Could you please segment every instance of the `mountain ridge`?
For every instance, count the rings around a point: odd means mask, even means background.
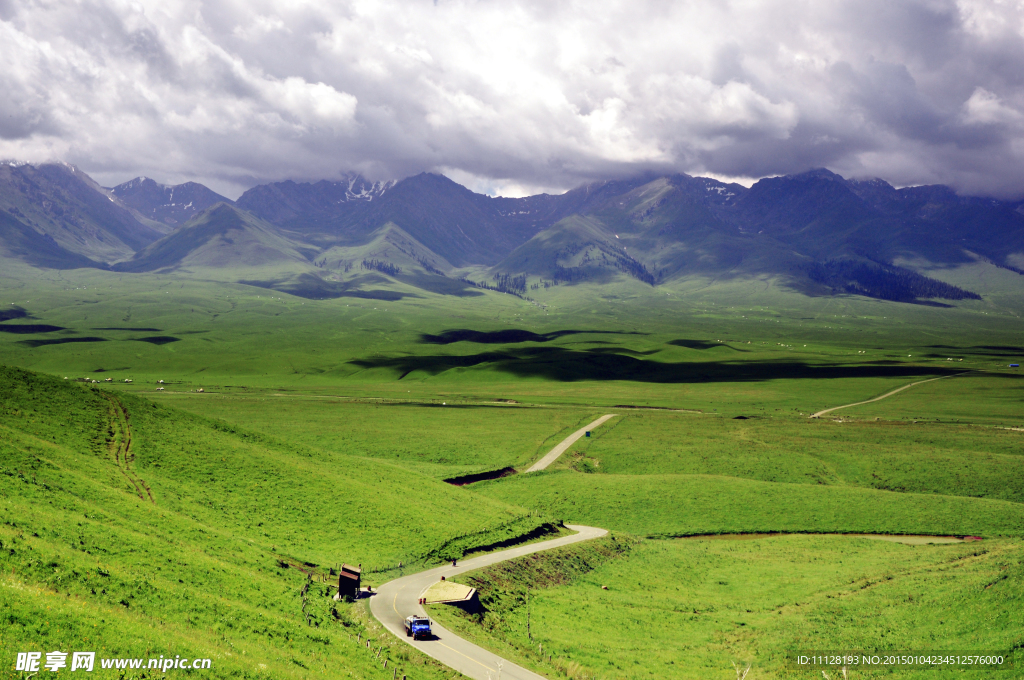
[[[170,271],[193,267],[232,268],[241,267],[250,269],[285,263],[305,266],[309,264],[308,253],[302,253],[303,246],[284,238],[269,224],[227,202],[219,202],[199,213],[184,225],[138,252],[133,259],[114,264],[111,268],[115,271],[134,272]]]
[[[187,182],[176,185],[164,185],[146,177],[138,177],[109,189],[110,193],[145,217],[172,226],[182,224],[198,213],[220,202],[234,203],[225,197],[196,182]]]
[[[37,166],[9,161],[0,164],[0,210],[8,213],[9,233],[16,231],[21,234],[20,246],[13,247],[28,262],[49,258],[55,268],[70,268],[81,266],[82,257],[100,266],[131,256],[137,251],[161,237],[163,233],[155,224],[141,220],[131,210],[76,167],[65,163],[51,163]],[[31,253],[35,245],[47,251],[50,255],[36,257]],[[0,247],[12,248],[5,240]]]
[[[459,289],[441,280],[483,271],[494,277],[533,276],[550,283],[608,282],[624,276],[654,286],[688,276],[776,276],[788,286],[809,294],[858,294],[902,300],[916,299],[913,290],[970,300],[971,294],[914,279],[913,262],[954,268],[980,259],[1016,273],[1024,273],[1024,217],[1020,202],[960,196],[944,185],[897,188],[880,179],[850,180],[822,167],[794,175],[761,179],[750,187],[685,174],[653,175],[590,183],[561,194],[510,198],[479,195],[440,174],[423,173],[397,181],[374,182],[349,174],[340,181],[280,182],[253,187],[234,203],[197,183],[168,186],[140,177],[106,191],[73,166],[0,165],[0,245],[8,255],[42,267],[107,267],[127,272],[220,267],[226,269],[293,268],[291,276],[318,277],[336,289],[367,261],[386,279],[434,292]]]

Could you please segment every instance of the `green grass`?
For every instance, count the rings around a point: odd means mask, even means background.
[[[605,475],[560,471],[525,474],[473,485],[478,493],[574,522],[642,535],[673,536],[713,533],[778,532],[822,532],[1007,536],[1024,537],[1024,505],[1013,502],[945,495],[901,493],[871,489],[810,484],[774,483],[720,476],[692,475]]]
[[[999,428],[1020,427],[1021,376],[1005,365],[1023,358],[1020,278],[974,266],[942,275],[986,297],[943,308],[849,297],[805,298],[775,278],[687,278],[654,288],[630,280],[528,291],[535,302],[490,292],[470,297],[434,294],[382,276],[373,286],[403,296],[394,302],[347,297],[317,301],[237,283],[245,271],[207,269],[168,274],[30,270],[5,260],[0,276],[1,307],[21,306],[30,317],[1,324],[52,324],[63,331],[0,334],[2,363],[39,372],[0,368],[0,645],[7,656],[24,649],[103,648],[111,655],[184,654],[215,658],[213,677],[392,677],[351,636],[370,637],[413,679],[451,676],[378,629],[362,607],[301,593],[306,577],[278,560],[321,574],[339,561],[364,563],[374,584],[409,569],[523,536],[555,517],[645,536],[767,531],[974,534],[987,537],[980,547],[909,548],[819,535],[750,542],[646,541],[620,557],[548,562],[535,614],[562,670],[619,677],[732,675],[730,660],[748,658],[772,675],[781,654],[796,644],[823,647],[930,643],[966,648],[1013,643],[1024,522],[1020,432]],[[529,464],[581,424],[603,413],[621,414],[574,447],[555,470],[454,489],[438,479],[467,472]],[[984,371],[920,385],[885,400],[808,422],[806,413],[871,398],[911,382],[964,370]],[[492,641],[523,655],[514,594]],[[122,473],[113,455],[127,439],[119,409],[126,411],[134,458]],[[488,333],[511,330],[532,333],[522,342],[497,341]],[[478,334],[447,344],[428,338],[461,329]],[[82,377],[115,380],[99,389],[72,383]],[[587,626],[612,620],[615,638]]]
[[[182,409],[222,419],[252,430],[265,432],[278,438],[312,447],[322,451],[394,461],[406,468],[441,477],[531,464],[564,437],[595,417],[595,411],[569,408],[527,408],[480,401],[426,404],[409,401],[367,401],[284,393],[256,395],[173,393],[158,399]],[[267,411],[273,411],[275,418],[267,419]]]
[[[851,298],[807,299],[770,281],[686,280],[655,289],[633,281],[604,288],[588,284],[537,291],[538,304],[493,292],[469,299],[419,292],[395,302],[349,298],[310,300],[253,287],[172,274],[122,274],[85,270],[29,273],[15,270],[0,279],[0,303],[21,305],[40,323],[62,326],[67,330],[28,336],[0,333],[0,349],[7,363],[60,375],[135,378],[137,388],[164,378],[178,387],[295,389],[314,392],[345,387],[346,394],[414,398],[475,395],[546,403],[655,405],[731,412],[763,407],[805,410],[853,402],[918,379],[970,367],[1002,371],[1021,351],[983,348],[1019,346],[1021,311],[1009,306],[970,302],[950,310]],[[566,330],[583,331],[541,343],[484,344],[465,342],[443,345],[424,343],[419,336],[460,328],[483,331],[521,329],[540,334]],[[26,342],[88,338],[103,340],[32,346]],[[160,345],[144,340],[152,337],[174,338]],[[945,362],[952,353],[964,362]]]
[[[728,476],[762,481],[866,487],[887,490],[990,498],[1024,502],[1024,450],[1020,432],[986,426],[945,422],[879,421],[835,422],[823,419],[811,419],[763,409],[746,420],[678,413],[627,411],[572,447],[578,457],[567,456],[566,465],[575,460],[576,468],[621,475],[699,474]]]
[[[705,540],[645,541],[616,554],[607,538],[601,546],[574,546],[532,559],[524,559],[458,577],[478,589],[486,611],[473,617],[440,605],[430,611],[446,625],[536,670],[576,678],[733,678],[733,663],[751,664],[754,678],[811,677],[817,672],[789,670],[788,657],[807,650],[929,651],[974,649],[1007,653],[1021,646],[1024,547],[1018,539],[940,546],[912,546],[848,537],[826,536],[782,536],[741,541]],[[960,678],[959,672],[930,670],[900,670],[900,678]],[[888,677],[888,673],[857,670],[851,677]],[[529,590],[529,638],[527,634],[527,586]],[[562,577],[550,578],[552,568]]]
[[[936,381],[916,386],[884,400],[833,412],[832,417],[863,419],[875,418],[932,420],[1003,424],[1024,427],[1024,415],[1019,407],[1024,399],[1024,373],[1003,372],[998,374],[974,373],[955,378],[952,385],[944,381]]]
[[[380,675],[374,664],[349,641],[356,632],[365,638],[370,626],[358,605],[340,604],[300,592],[307,580],[299,570],[281,567],[282,560],[321,575],[337,562],[364,563],[368,583],[378,583],[399,560],[408,567],[463,555],[466,551],[528,533],[544,520],[525,511],[378,461],[312,454],[311,450],[122,394],[112,403],[110,392],[4,367],[0,372],[0,558],[3,646],[6,657],[27,649],[92,648],[108,656],[188,655],[214,658],[217,677],[335,677],[344,670],[368,679]],[[389,655],[436,678],[423,659],[396,646]],[[114,456],[127,437],[116,417],[115,405],[123,405],[130,428],[130,456]],[[320,611],[314,621],[303,614]]]

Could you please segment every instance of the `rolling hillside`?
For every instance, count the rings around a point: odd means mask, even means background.
[[[323,581],[340,561],[363,565],[363,583],[379,584],[394,565],[460,557],[465,550],[528,533],[544,521],[524,511],[380,461],[311,449],[133,397],[0,366],[0,565],[5,575],[0,585],[0,602],[4,602],[4,654],[32,648],[63,649],[89,644],[102,657],[190,656],[212,659],[214,677],[382,677],[379,661],[355,644],[356,635],[367,638],[369,624],[358,603],[333,602]],[[418,678],[442,677],[432,665],[386,648],[394,666]]]
[[[246,269],[285,264],[290,264],[302,267],[308,266],[308,261],[302,250],[303,246],[284,237],[270,225],[250,214],[226,203],[218,203],[195,217],[183,226],[142,250],[132,259],[113,266],[116,271],[141,272],[199,267],[236,269]]]

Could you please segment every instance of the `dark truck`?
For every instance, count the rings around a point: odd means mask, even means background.
[[[413,639],[432,639],[431,624],[429,617],[412,615],[405,619],[405,625],[406,635],[413,637]]]

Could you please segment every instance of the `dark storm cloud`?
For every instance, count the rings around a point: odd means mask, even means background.
[[[58,157],[76,163],[109,184],[142,173],[167,181],[197,179],[229,193],[269,179],[331,177],[349,169],[384,178],[437,169],[478,189],[514,193],[651,170],[752,178],[825,166],[848,176],[879,176],[898,184],[944,182],[968,193],[1024,195],[1024,11],[1019,3],[975,0],[841,1],[774,0],[718,2],[416,2],[178,1],[14,3],[0,0],[0,156],[36,160]]]

